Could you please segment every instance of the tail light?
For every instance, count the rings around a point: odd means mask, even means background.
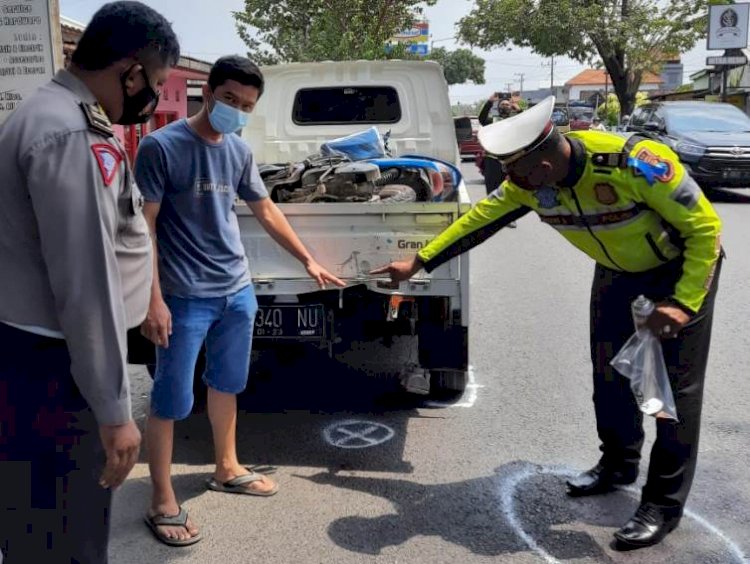
[[[429,174],[432,190],[434,196],[442,196],[445,186],[444,177],[444,173],[432,170],[431,170]]]

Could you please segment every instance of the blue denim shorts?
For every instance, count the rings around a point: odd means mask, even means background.
[[[173,329],[168,348],[157,347],[157,362],[151,399],[152,414],[164,419],[178,420],[186,418],[192,410],[194,373],[197,359],[204,341],[206,346],[206,367],[203,377],[204,383],[211,388],[224,393],[237,394],[244,390],[248,379],[254,322],[258,306],[252,286],[248,286],[234,294],[219,298],[200,298],[188,299],[165,295],[165,301],[171,312]]]

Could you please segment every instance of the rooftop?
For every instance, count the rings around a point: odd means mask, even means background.
[[[605,85],[608,81],[611,85],[611,80],[604,69],[586,69],[566,82],[566,86],[594,86]],[[644,73],[641,84],[660,84],[664,81],[659,76],[653,73]]]

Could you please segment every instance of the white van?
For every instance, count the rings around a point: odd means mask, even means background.
[[[409,257],[471,207],[464,181],[459,182],[453,201],[394,203],[288,203],[279,205],[316,260],[348,283],[348,288],[320,291],[295,259],[268,237],[245,205],[238,209],[241,232],[261,308],[256,321],[255,343],[261,347],[284,347],[287,342],[308,341],[328,350],[336,360],[376,373],[398,373],[408,390],[456,395],[466,389],[468,365],[469,256],[456,257],[429,274],[423,272],[392,290],[387,279],[371,277],[368,271],[391,261]],[[242,134],[260,164],[299,163],[319,150],[322,143],[376,126],[382,135],[389,134],[389,147],[393,155],[426,155],[458,165],[459,155],[447,86],[440,66],[430,61],[348,61],[344,62],[298,63],[264,67],[265,91]]]

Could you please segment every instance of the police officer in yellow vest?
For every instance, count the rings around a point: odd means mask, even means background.
[[[479,203],[410,260],[396,262],[373,273],[388,273],[395,282],[408,279],[422,268],[430,272],[444,262],[476,246],[514,220],[532,211],[579,249],[596,261],[591,301],[591,354],[594,370],[594,402],[602,455],[598,465],[567,482],[570,496],[601,494],[636,480],[644,437],[641,413],[630,390],[628,381],[608,364],[634,331],[629,304],[641,293],[658,303],[648,322],[651,330],[662,338],[664,353],[675,398],[679,422],[657,418],[657,439],[652,451],[648,477],[637,512],[615,535],[617,548],[630,549],[656,544],[679,524],[696,468],[703,387],[710,342],[714,301],[723,254],[720,244],[721,221],[707,199],[668,146],[639,136],[628,138],[597,131],[574,132],[564,136],[557,132],[550,120],[555,100],[552,96],[527,112],[481,129],[480,141],[486,150],[500,157],[510,177],[493,194]]]

